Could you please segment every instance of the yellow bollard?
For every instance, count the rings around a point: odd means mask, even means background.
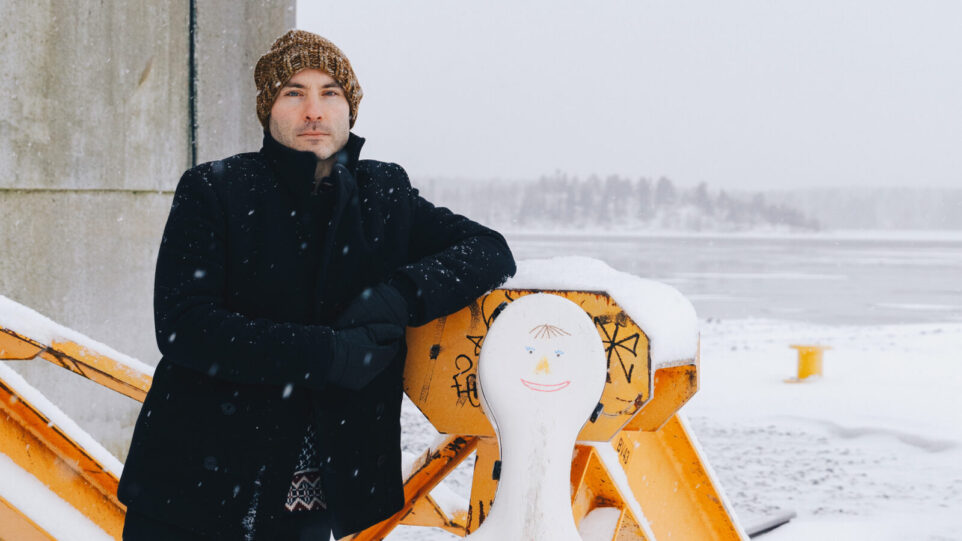
[[[798,370],[797,377],[787,379],[786,382],[801,382],[812,376],[822,376],[823,366],[823,351],[830,349],[832,348],[828,346],[814,345],[790,345],[790,347],[798,351]]]

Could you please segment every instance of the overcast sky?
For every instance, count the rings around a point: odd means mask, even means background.
[[[365,94],[354,131],[368,139],[363,156],[401,163],[413,177],[530,179],[559,170],[578,175],[667,176],[685,185],[705,181],[714,187],[737,188],[900,185],[962,187],[962,1],[607,1],[528,1],[470,2],[446,0],[366,1],[298,1],[297,25],[333,40],[350,57]]]

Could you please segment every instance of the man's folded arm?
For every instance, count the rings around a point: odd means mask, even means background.
[[[402,197],[406,197],[411,210],[411,221],[409,259],[410,263],[396,270],[389,281],[408,301],[410,325],[417,326],[459,310],[486,292],[498,286],[515,273],[516,267],[511,251],[502,235],[446,208],[437,207],[420,196],[417,189],[412,187],[404,170],[398,166],[402,179]]]
[[[226,308],[226,214],[209,179],[210,168],[193,168],[183,175],[177,187],[159,251],[155,276],[154,311],[157,344],[162,354],[172,362],[210,375],[239,383],[300,384],[318,387],[323,385],[329,371],[334,332],[329,327],[281,322],[260,318],[251,318]]]

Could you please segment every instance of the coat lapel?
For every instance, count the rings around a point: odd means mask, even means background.
[[[359,188],[355,172],[359,154],[363,139],[352,134],[349,141],[334,167],[329,178],[335,186],[335,197],[331,225],[325,233],[315,292],[315,301],[321,321],[333,318],[343,304],[353,298],[359,291],[344,285],[353,284],[363,287],[369,285],[367,277],[372,269],[370,263],[373,253],[367,238],[365,224],[359,201]]]

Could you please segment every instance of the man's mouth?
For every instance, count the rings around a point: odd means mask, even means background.
[[[566,387],[570,384],[570,379],[556,384],[541,384],[529,381],[522,378],[521,379],[522,384],[532,390],[542,392],[554,392],[562,389]]]
[[[301,136],[308,136],[312,137],[325,136],[330,134],[319,132],[304,132],[298,135]]]

